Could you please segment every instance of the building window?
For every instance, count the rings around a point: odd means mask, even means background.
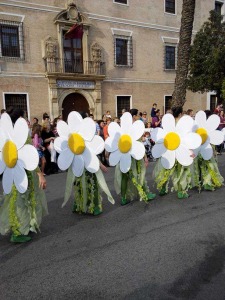
[[[24,43],[23,38],[23,24],[19,22],[0,20],[0,57],[2,57],[16,59],[21,58],[19,59],[24,59],[24,51],[23,47]]]
[[[214,112],[217,105],[217,99],[216,95],[210,95],[210,111],[213,113]]]
[[[119,119],[122,115],[122,110],[125,109],[129,112],[131,108],[131,96],[117,96],[117,101],[116,99],[117,103],[116,102],[117,110],[117,117],[119,117]]]
[[[165,103],[164,107],[165,109],[164,113],[165,113],[169,110],[171,109],[172,105],[172,97],[170,94],[169,96],[165,96],[165,102],[164,105]]]
[[[128,4],[128,0],[114,0],[114,3],[124,4],[127,5]]]
[[[175,70],[176,68],[176,46],[166,45],[165,48],[165,69],[168,70]]]
[[[168,13],[175,14],[175,0],[165,0],[165,12]]]
[[[24,111],[24,116],[29,118],[28,104],[27,101],[27,94],[4,94],[5,105],[5,109],[7,109],[12,106],[14,108],[18,108]]]
[[[81,38],[77,38],[65,39],[64,37],[63,41],[64,59],[65,72],[72,73],[82,73],[83,71],[83,57],[82,44],[82,40]],[[65,36],[65,31],[64,34]]]
[[[133,65],[133,54],[132,41],[132,37],[120,36],[114,36],[114,40],[115,46],[114,44],[115,50],[115,65],[118,66],[132,67]]]
[[[221,15],[222,13],[222,7],[223,3],[219,2],[216,1],[215,4],[215,12],[216,12]]]

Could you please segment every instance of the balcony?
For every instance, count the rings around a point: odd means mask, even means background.
[[[101,75],[105,75],[106,71],[105,70],[105,64],[104,62],[88,61],[82,61],[84,62],[78,61],[65,59],[51,58],[46,58],[44,59],[45,65],[45,70],[47,74],[62,74],[64,75],[65,73],[81,75],[94,75],[92,76]]]

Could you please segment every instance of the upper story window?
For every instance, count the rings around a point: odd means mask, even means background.
[[[115,65],[118,66],[132,67],[133,65],[133,56],[132,37],[130,36],[116,36],[115,34],[114,39],[114,44],[115,50],[114,48],[115,54]]]
[[[74,36],[74,38],[72,37],[68,39],[67,40],[64,36],[63,43],[64,56],[65,66],[65,72],[74,73],[82,73],[83,71],[83,55],[82,42],[82,38],[79,36]]]
[[[166,45],[165,48],[165,70],[175,70],[176,68],[176,51],[177,47],[172,45]]]
[[[0,57],[10,58],[17,59],[24,59],[24,54],[23,43],[24,45],[23,36],[23,24],[19,22],[0,20]]]
[[[114,3],[116,3],[128,5],[128,0],[114,0]]]
[[[165,0],[165,12],[168,13],[175,14],[176,10],[175,6],[176,6],[175,0]]]
[[[215,2],[215,11],[219,14],[221,15],[222,13],[222,9],[223,3],[216,1]]]

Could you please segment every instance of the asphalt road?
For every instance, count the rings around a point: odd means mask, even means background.
[[[188,299],[219,300],[225,299],[225,199],[224,195],[225,187],[213,192],[203,192],[191,191],[189,199],[178,200],[173,193],[163,197],[158,197],[149,204],[136,201],[124,207],[120,206],[120,199],[114,194],[116,202],[114,206],[104,200],[104,213],[98,217],[78,215],[71,212],[72,200],[62,210],[61,205],[63,200],[66,172],[47,177],[48,187],[46,192],[49,204],[49,215],[43,221],[40,234],[34,235],[31,242],[24,244],[13,244],[9,242],[9,236],[0,237],[0,299],[122,299]],[[106,178],[110,188],[113,190],[113,182],[114,168],[109,168]],[[149,186],[154,190],[151,174],[154,163],[150,163],[147,174]],[[225,153],[219,157],[221,173],[225,177]]]

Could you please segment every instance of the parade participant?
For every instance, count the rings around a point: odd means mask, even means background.
[[[224,180],[219,171],[215,151],[216,153],[215,146],[220,144],[224,141],[224,136],[223,132],[217,129],[220,123],[220,119],[218,115],[214,114],[207,119],[205,111],[199,111],[195,117],[195,121],[193,129],[196,133],[200,135],[201,139],[201,143],[200,147],[194,150],[196,157],[194,161],[194,185],[198,187],[199,191],[203,190],[201,189],[212,191],[217,187],[221,187],[224,181]]]
[[[152,156],[159,159],[154,170],[154,176],[160,196],[168,193],[169,184],[171,179],[173,185],[172,190],[176,191],[179,199],[188,198],[188,190],[191,186],[192,173],[189,166],[193,163],[193,153],[189,149],[195,149],[199,147],[201,143],[201,139],[198,134],[192,132],[194,120],[189,116],[186,115],[182,117],[182,108],[180,107],[173,110],[173,114],[165,114],[162,119],[162,128],[156,128],[151,132],[151,136],[155,144],[152,149]]]
[[[132,109],[131,113],[125,112],[120,119],[121,126],[117,123],[114,122],[110,123],[108,128],[109,136],[105,142],[105,148],[109,153],[110,151],[109,162],[111,166],[116,166],[115,171],[115,187],[117,194],[121,194],[121,205],[125,205],[135,198],[139,195],[140,199],[146,202],[155,198],[155,194],[150,193],[145,177],[146,169],[145,163],[149,163],[145,154],[145,148],[142,142],[138,141],[142,136],[145,130],[144,123],[140,120],[135,121],[138,111],[137,109]]]
[[[47,204],[43,190],[46,186],[46,182],[44,176],[38,167],[39,157],[37,151],[30,143],[28,135],[29,128],[26,121],[21,117],[21,111],[15,109],[11,113],[11,117],[6,113],[3,114],[1,118],[0,139],[0,174],[3,173],[2,184],[3,184],[4,200],[3,204],[0,208],[0,233],[4,235],[12,231],[10,242],[20,243],[32,240],[28,232],[37,232],[41,223],[42,217],[48,213]],[[12,121],[15,122],[14,128]]]
[[[64,171],[68,169],[64,201],[62,206],[64,206],[70,198],[73,187],[74,187],[75,198],[74,200],[73,211],[80,213],[87,213],[95,215],[95,216],[101,214],[102,210],[102,199],[100,194],[100,190],[104,191],[108,197],[109,201],[114,205],[114,200],[108,188],[101,170],[105,171],[106,169],[100,162],[96,155],[100,154],[104,149],[104,142],[102,138],[95,134],[96,130],[95,122],[90,118],[85,115],[83,120],[82,115],[75,111],[72,111],[68,116],[68,124],[62,120],[57,123],[57,129],[59,136],[55,140],[54,144],[56,150],[59,154],[58,163],[59,168]]]

